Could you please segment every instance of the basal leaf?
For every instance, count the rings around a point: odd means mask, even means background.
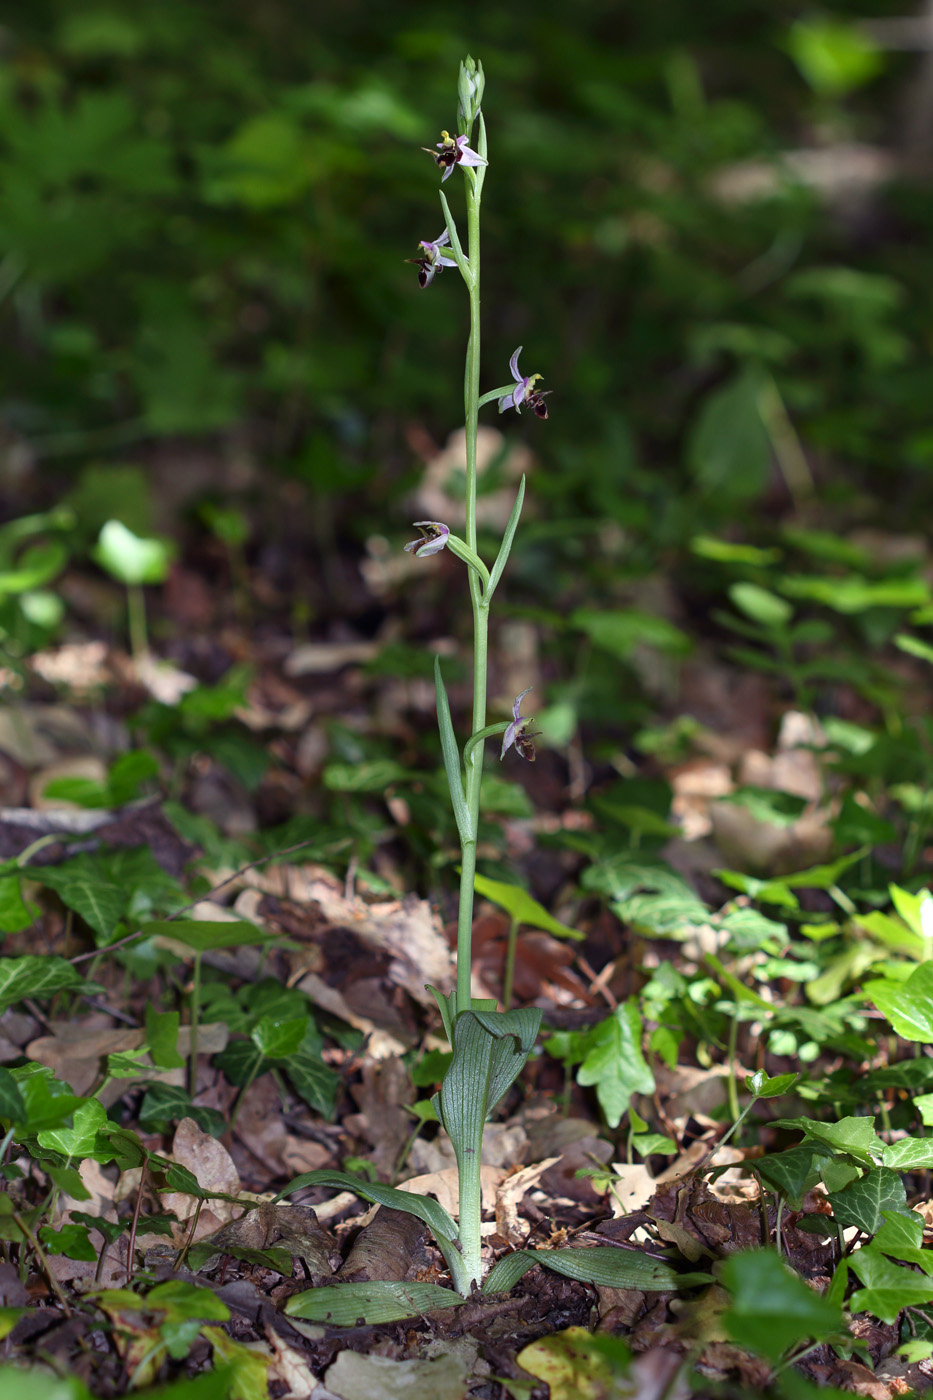
[[[428,1283],[383,1281],[364,1283],[338,1284],[308,1289],[289,1298],[284,1311],[291,1316],[338,1326],[355,1326],[361,1318],[370,1325],[400,1321],[439,1309],[454,1308],[463,1305],[464,1299],[452,1290]]]
[[[274,1197],[273,1204],[299,1190],[314,1185],[353,1192],[363,1199],[412,1214],[427,1224],[438,1240],[452,1241],[457,1238],[457,1225],[447,1211],[435,1200],[374,1182],[365,1181],[348,1173],[323,1169],[300,1174]]]

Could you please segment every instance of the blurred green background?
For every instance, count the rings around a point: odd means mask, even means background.
[[[263,541],[283,531],[302,556],[309,616],[335,605],[350,560],[374,531],[408,539],[408,498],[424,470],[418,444],[442,444],[459,423],[467,303],[453,271],[422,292],[408,258],[441,230],[435,166],[419,151],[454,123],[457,63],[468,50],[485,63],[491,164],[484,202],[484,384],[503,383],[509,354],[523,343],[523,369],[544,373],[551,421],[510,415],[498,425],[535,452],[529,523],[516,554],[513,599],[526,613],[634,600],[626,584],[665,572],[680,590],[680,621],[705,620],[712,599],[737,577],[778,592],[815,559],[878,581],[872,549],[826,544],[865,526],[914,531],[928,516],[933,455],[930,33],[919,10],[865,0],[812,10],[795,3],[679,0],[424,6],[182,0],[33,0],[0,8],[0,507],[7,519],[70,494],[86,534],[113,513],[137,530],[173,527],[138,505],[140,471],[157,510],[175,458],[220,464],[188,511],[223,535],[219,506],[237,503],[239,541],[261,565]],[[621,658],[633,647],[631,626],[606,637],[584,612],[577,628]],[[794,524],[781,556],[734,551]],[[750,593],[739,611],[759,625]]]

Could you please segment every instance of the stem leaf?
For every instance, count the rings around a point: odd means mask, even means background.
[[[509,556],[521,512],[525,491],[525,478],[523,474],[514,506],[508,521],[498,555],[492,569],[489,582],[484,594],[484,602],[488,603],[500,579]]]
[[[435,657],[434,665],[437,715],[443,758],[452,805],[461,843],[466,844],[473,840],[472,824],[464,792],[460,758],[452,723],[448,698],[442,679],[439,658]]]

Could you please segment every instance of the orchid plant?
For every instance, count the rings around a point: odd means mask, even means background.
[[[314,1184],[354,1190],[360,1197],[413,1214],[430,1226],[448,1266],[454,1288],[463,1298],[482,1283],[484,1291],[508,1289],[538,1261],[573,1277],[592,1279],[601,1255],[609,1255],[599,1279],[624,1286],[661,1287],[646,1276],[658,1261],[632,1261],[631,1252],[611,1249],[517,1251],[499,1262],[483,1281],[481,1226],[481,1163],[484,1125],[524,1066],[537,1038],[542,1012],[532,1007],[499,1013],[495,1001],[471,996],[471,944],[477,842],[485,740],[502,735],[500,759],[513,749],[524,760],[534,760],[532,721],[519,710],[528,689],[515,698],[511,721],[487,724],[487,642],[490,605],[509,556],[523,503],[525,484],[523,478],[495,560],[489,569],[477,552],[477,438],[479,409],[496,401],[500,413],[529,405],[538,419],[549,415],[537,374],[522,376],[519,366],[520,346],[510,358],[511,382],[480,394],[480,214],[483,189],[489,167],[486,128],[481,108],[484,91],[483,67],[468,57],[461,65],[458,86],[458,136],[445,132],[432,155],[446,182],[457,165],[464,171],[467,237],[465,249],[444,192],[439,193],[446,227],[438,238],[420,241],[421,256],[407,260],[417,265],[420,286],[426,290],[442,270],[457,267],[469,296],[470,328],[466,354],[464,405],[466,457],[465,536],[459,537],[441,521],[415,521],[418,536],[403,547],[421,560],[447,549],[466,565],[474,622],[472,731],[460,751],[438,662],[435,658],[436,701],[443,760],[461,847],[456,986],[449,995],[432,988],[454,1054],[433,1106],[455,1150],[459,1182],[459,1225],[437,1201],[338,1172],[318,1171],[301,1175],[280,1195]],[[664,1265],[664,1287],[672,1287],[672,1271]],[[476,149],[469,145],[476,126]]]

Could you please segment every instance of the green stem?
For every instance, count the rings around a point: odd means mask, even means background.
[[[464,395],[466,472],[465,528],[467,548],[476,553],[477,445],[480,362],[480,206],[478,183],[471,170],[467,168],[465,183],[468,222],[470,331],[465,364]],[[474,748],[465,761],[466,801],[471,820],[471,839],[462,845],[457,951],[457,1014],[471,1008],[472,925],[476,861],[476,837],[478,829],[482,776],[482,749]],[[486,726],[486,711],[488,627],[488,603],[484,599],[480,579],[471,568],[468,579],[474,618],[473,713],[471,731],[475,734]],[[485,129],[480,116],[480,152],[484,155]],[[461,1242],[464,1213],[461,1202]],[[478,1237],[479,1217],[477,1213],[476,1225]]]
[[[127,588],[128,610],[128,621],[131,649],[134,660],[139,660],[148,651],[148,643],[144,592],[140,585],[132,584]]]
[[[510,1011],[513,989],[515,961],[517,946],[518,920],[512,916],[510,923],[505,960],[502,1000],[504,1011]]]
[[[194,957],[190,1014],[189,1076],[189,1097],[194,1099],[197,1089],[198,1021],[199,1013],[201,961],[201,952],[196,952]]]

